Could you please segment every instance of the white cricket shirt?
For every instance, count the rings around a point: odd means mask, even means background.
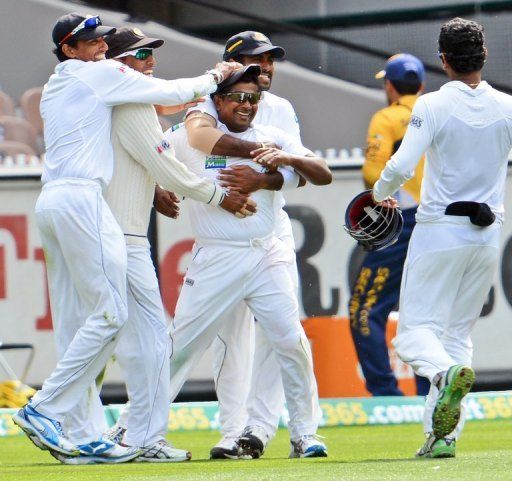
[[[191,201],[190,216],[192,229],[196,238],[201,238],[221,240],[247,241],[251,239],[266,237],[274,232],[275,222],[277,212],[275,198],[278,192],[262,189],[250,195],[257,204],[257,213],[252,216],[243,219],[239,219],[227,212],[209,205]],[[227,168],[236,165],[247,165],[260,172],[264,169],[250,159],[212,155],[207,155],[189,146],[186,129],[182,127],[174,131],[167,131],[166,136],[174,150],[177,158],[191,170],[198,175],[215,181],[220,169]],[[311,155],[312,153],[299,142],[279,129],[255,124],[243,133],[230,132],[223,123],[218,122],[218,128],[227,134],[246,141],[261,142],[266,139],[282,146],[282,150],[298,155]]]
[[[41,103],[41,113],[44,123],[44,133],[46,152],[42,178],[43,183],[67,177],[97,180],[105,187],[111,181],[113,167],[113,154],[110,140],[112,107],[123,103],[141,103],[171,105],[180,104],[216,90],[216,85],[213,76],[208,74],[192,79],[181,79],[169,81],[146,76],[114,60],[104,60],[96,62],[87,62],[71,59],[57,65],[43,91]]]
[[[427,222],[443,217],[445,209],[449,204],[458,201],[471,201],[487,203],[499,219],[503,218],[504,209],[503,202],[509,152],[512,146],[512,96],[499,92],[483,81],[474,89],[459,81],[450,81],[438,91],[421,96],[415,104],[409,126],[399,149],[388,162],[373,190],[374,199],[380,201],[391,195],[407,180],[413,176],[415,166],[425,151],[426,160],[421,191],[421,199],[416,218],[418,222]]]
[[[258,110],[253,121],[254,125],[263,125],[280,129],[297,140],[301,145],[300,128],[297,116],[290,102],[283,98],[266,91],[262,95],[260,102],[258,104]],[[283,209],[285,202],[284,196],[281,191],[277,191],[275,197],[276,206],[281,209],[276,218],[275,232],[278,237],[288,243],[293,250],[295,248],[291,223],[287,214]],[[199,110],[208,114],[218,121],[218,115],[213,101],[209,95],[205,101],[190,109],[189,112]],[[267,138],[260,141],[271,141],[271,139]],[[297,175],[297,185],[299,179]]]

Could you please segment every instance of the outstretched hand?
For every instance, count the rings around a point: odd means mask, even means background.
[[[167,217],[174,219],[178,218],[179,214],[179,203],[180,201],[176,195],[172,192],[167,191],[157,185],[155,188],[155,192],[153,204],[157,212]]]

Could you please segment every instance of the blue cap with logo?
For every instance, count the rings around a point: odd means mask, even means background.
[[[388,59],[385,69],[378,72],[375,76],[376,79],[380,79],[384,78],[388,80],[414,84],[419,81],[424,83],[425,77],[425,70],[422,62],[416,57],[410,54],[401,53],[393,56]]]

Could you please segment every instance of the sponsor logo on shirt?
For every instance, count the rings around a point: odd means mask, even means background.
[[[171,127],[171,131],[173,132],[184,126],[184,122],[182,122],[177,124],[176,124]]]
[[[185,280],[185,284],[189,286],[193,286],[195,281],[193,279],[187,278]]]
[[[128,68],[124,65],[122,65],[118,67],[118,70],[122,73],[126,73],[127,69]]]
[[[421,128],[423,121],[424,120],[415,115],[413,115],[410,120],[409,125],[416,128]]]
[[[170,145],[168,141],[164,139],[155,147],[157,152],[160,154],[166,150],[170,149]]]
[[[219,156],[211,155],[206,157],[205,162],[205,169],[215,169],[226,168],[227,162],[227,157],[225,156]]]

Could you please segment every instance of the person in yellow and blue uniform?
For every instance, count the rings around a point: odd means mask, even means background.
[[[367,252],[352,289],[349,304],[349,316],[352,335],[368,391],[374,396],[389,395],[403,395],[391,368],[386,341],[386,326],[389,313],[398,307],[401,278],[409,241],[415,222],[415,215],[420,196],[424,158],[416,168],[414,177],[403,185],[396,195],[404,218],[404,228],[396,243],[381,251]],[[385,69],[376,74],[376,79],[384,79],[384,87],[389,105],[375,113],[371,120],[368,131],[366,154],[362,172],[366,188],[371,189],[378,179],[388,160],[398,149],[409,123],[412,109],[416,100],[424,89],[425,71],[422,62],[411,54],[396,54],[388,60]],[[416,378],[418,394],[427,394],[429,387],[428,379]]]

